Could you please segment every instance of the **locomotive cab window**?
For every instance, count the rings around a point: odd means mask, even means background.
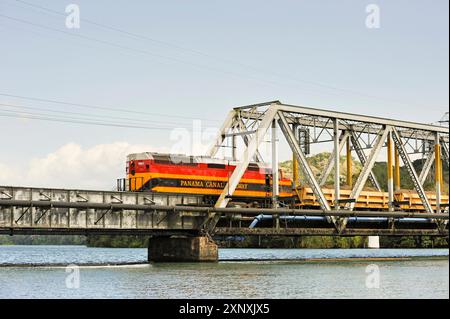
[[[260,168],[257,164],[249,164],[248,168],[247,169],[248,171],[252,171],[257,172],[261,169]]]
[[[225,169],[226,167],[227,166],[223,164],[219,164],[211,163],[207,165],[208,168],[217,169]]]

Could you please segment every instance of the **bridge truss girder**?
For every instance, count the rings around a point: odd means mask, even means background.
[[[435,143],[438,135],[442,149],[443,157],[448,159],[449,129],[445,127],[374,117],[344,113],[283,104],[279,101],[271,102],[239,107],[234,109],[222,129],[219,137],[208,154],[214,158],[226,138],[233,135],[227,127],[239,127],[240,135],[246,137],[246,145],[242,152],[243,156],[216,204],[216,207],[226,207],[250,162],[250,158],[254,157],[272,122],[277,121],[285,139],[302,168],[306,179],[305,183],[310,187],[324,212],[333,210],[323,195],[323,187],[328,177],[334,170],[335,176],[339,176],[339,167],[335,166],[336,160],[333,156],[339,156],[345,144],[345,140],[349,137],[352,143],[352,151],[356,152],[363,168],[351,192],[351,197],[349,201],[345,201],[345,209],[354,210],[355,203],[368,181],[380,192],[382,188],[372,170],[388,137],[394,141],[394,146],[402,158],[403,163],[414,183],[414,189],[418,194],[427,213],[440,212],[439,207],[434,211],[425,194],[422,181],[430,169],[428,165],[433,162],[434,154],[433,150],[428,151],[429,162],[420,177],[412,164],[413,156],[422,155],[427,146]],[[335,142],[331,153],[333,154],[320,178],[314,174],[298,141],[294,129],[300,129],[309,130],[308,139],[310,145]],[[329,222],[334,224],[341,232],[345,232],[345,218],[329,218]],[[210,231],[214,228],[220,216],[215,216],[214,221],[207,226]],[[337,195],[339,194],[340,186],[335,180],[334,186]],[[436,189],[437,197],[440,198],[441,189]],[[394,194],[390,194],[389,198],[394,198]],[[263,161],[262,156],[258,155],[259,159]],[[336,198],[338,204],[341,198]],[[366,151],[371,152],[367,157]],[[389,189],[390,193],[395,190]]]
[[[367,162],[367,158],[364,152],[364,150],[360,143],[359,139],[356,133],[352,131],[351,137],[351,141],[360,161],[364,166]],[[369,175],[369,179],[372,185],[379,191],[381,191],[381,187],[375,175],[372,170],[370,170]]]
[[[326,165],[325,169],[320,178],[319,185],[323,187],[326,183],[328,178],[332,172],[334,167],[335,167],[335,161],[336,161],[335,157],[335,152],[333,152],[330,157]],[[350,135],[348,131],[345,131],[339,138],[339,148],[338,153],[340,154],[342,151],[348,138]]]

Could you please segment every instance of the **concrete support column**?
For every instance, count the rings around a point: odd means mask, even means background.
[[[369,236],[368,241],[368,248],[375,249],[379,249],[380,247],[380,238],[377,236]]]
[[[148,249],[148,261],[151,262],[218,262],[218,245],[205,236],[198,236],[196,237],[158,237],[150,238]]]

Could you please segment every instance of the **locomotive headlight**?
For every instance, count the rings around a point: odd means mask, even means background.
[[[134,175],[136,174],[135,163],[136,162],[132,161],[130,163],[130,171],[131,175],[135,176]]]

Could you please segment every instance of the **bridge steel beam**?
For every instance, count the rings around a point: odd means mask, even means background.
[[[346,142],[346,167],[347,165],[346,180],[347,186],[352,187],[353,187],[353,161],[352,156],[351,141],[351,137],[349,136],[345,138]]]
[[[313,172],[310,166],[307,161],[306,155],[304,153],[295,137],[294,133],[290,127],[285,116],[282,111],[278,113],[280,127],[292,151],[295,155],[301,166],[305,174],[309,184],[312,188],[314,194],[317,198],[320,204],[323,211],[330,211],[331,208],[318,182],[315,177]]]
[[[233,110],[228,114],[226,119],[220,129],[217,136],[207,152],[207,156],[213,157],[216,156],[216,155],[220,148],[223,142],[228,131],[235,126],[236,116],[236,112],[237,111]]]
[[[449,167],[450,165],[450,161],[449,148],[448,141],[444,141],[446,140],[443,138],[441,138],[442,158],[446,160],[447,167]]]
[[[276,115],[272,122],[271,138],[272,150],[272,202],[273,208],[278,208],[279,186],[279,156],[278,151],[277,124]],[[279,222],[277,219],[277,225],[278,223]]]
[[[421,183],[418,175],[408,154],[405,148],[401,138],[396,128],[393,128],[393,132],[392,136],[396,147],[409,174],[413,182],[414,187],[420,198],[425,209],[429,213],[433,213],[434,211],[429,201],[422,184]]]
[[[247,130],[245,124],[242,120],[243,119],[239,119],[238,128],[239,126],[239,132],[243,133],[247,133]],[[259,151],[260,150],[257,150],[255,156],[255,161],[258,162],[262,162],[264,161],[262,156]],[[246,135],[248,134],[241,135],[246,147],[248,147],[249,143],[249,137]]]
[[[365,165],[367,161],[367,157],[359,141],[359,139],[355,132],[352,132],[351,137],[352,143],[359,159],[363,166],[364,165]],[[369,177],[368,177],[371,183],[378,191],[382,191],[381,187],[375,175],[372,170],[369,173]]]
[[[333,123],[334,125],[333,129],[334,149],[333,147],[334,167],[334,209],[339,211],[340,207],[341,190],[340,183],[340,156],[342,148],[340,147],[339,134],[339,119],[334,119]]]
[[[277,105],[280,111],[288,113],[299,114],[305,114],[325,118],[338,118],[345,121],[351,121],[365,123],[375,123],[379,125],[396,127],[405,129],[405,134],[416,130],[426,132],[439,132],[445,134],[449,134],[449,128],[435,125],[411,122],[385,118],[348,113],[302,106],[284,104],[278,101],[275,105]],[[274,105],[273,101],[266,103],[262,103],[253,105],[237,107],[235,110],[245,114],[245,110],[252,109],[259,107]],[[260,115],[256,112],[247,112],[246,117],[257,119]],[[354,131],[365,132],[367,128],[360,126],[355,126]],[[419,135],[419,138],[433,140],[432,136],[427,135]],[[326,124],[323,125],[328,125],[328,128],[332,129],[332,123]],[[373,135],[377,133],[375,130],[372,130]],[[296,121],[293,120],[291,124]]]
[[[162,212],[177,213],[181,214],[186,213],[186,216],[205,216],[210,212],[228,215],[245,214],[251,216],[262,214],[272,214],[277,213],[295,216],[334,216],[357,217],[381,217],[408,218],[424,218],[449,219],[449,213],[432,214],[417,212],[398,211],[394,212],[382,211],[351,211],[343,209],[337,211],[335,210],[325,211],[314,209],[301,209],[279,208],[275,209],[265,208],[220,208],[200,206],[182,206],[172,206],[151,204],[153,205],[114,203],[116,204],[84,202],[50,201],[28,200],[18,200],[11,199],[7,200],[0,200],[0,208],[6,209],[14,207],[49,209],[50,208],[56,209],[61,208],[82,210],[98,210],[103,211],[109,209],[113,211],[127,210],[142,211],[151,214],[155,212]],[[9,228],[11,224],[6,220],[1,221]]]
[[[387,161],[388,193],[388,198],[389,204],[388,202],[389,209],[390,211],[394,211],[395,207],[394,206],[394,197],[395,193],[394,184],[394,166],[393,164],[394,160],[393,147],[392,132],[389,132],[387,139],[388,139],[387,144]]]
[[[319,180],[319,185],[321,186],[325,185],[326,182],[331,173],[332,172],[335,165],[335,152],[332,152],[330,157],[321,176]],[[341,153],[343,149],[350,134],[347,130],[340,136],[339,141],[339,153]]]
[[[309,184],[312,189],[314,194],[318,200],[323,211],[330,211],[331,208],[318,182],[315,177],[313,172],[307,161],[306,155],[304,153],[295,137],[295,133],[291,129],[283,112],[278,112],[279,121],[280,127],[292,151],[295,155],[304,172]],[[336,220],[333,216],[329,221],[336,224]]]
[[[215,205],[216,208],[223,208],[227,206],[230,200],[230,198],[234,193],[250,163],[251,160],[257,152],[258,148],[263,141],[277,114],[277,107],[275,106],[268,109],[255,133],[249,142],[243,153],[243,156],[233,172],[224,189],[218,199]],[[210,220],[205,224],[206,232],[212,232],[220,218],[220,214],[213,214]]]
[[[396,147],[394,147],[394,160],[395,164],[394,169],[394,179],[395,191],[400,191],[401,189],[401,171],[400,156],[398,151]]]
[[[427,130],[422,131],[417,129],[402,129],[399,133],[402,138],[410,138],[413,134],[416,139],[432,142],[434,141],[433,133],[436,129],[443,134],[449,135],[449,130],[438,126],[430,126]],[[348,125],[348,129],[360,134],[362,133],[366,134],[377,135],[380,131],[376,128],[368,127],[364,125],[365,121],[357,124],[353,123]],[[311,126],[311,121],[307,119],[301,118],[297,118],[293,117],[288,119],[289,124],[297,124],[301,126]],[[333,129],[333,124],[326,120],[318,119],[314,122],[317,128]],[[249,112],[243,111],[239,114],[244,118],[249,118],[247,119],[257,120],[260,118],[260,114],[256,112]],[[446,143],[450,142],[447,135],[445,138]],[[373,124],[375,123],[379,125],[381,123],[375,122],[367,122]],[[304,114],[311,115],[308,113],[304,113],[300,112],[296,114]],[[341,115],[339,118],[343,119],[346,116]],[[332,116],[328,116],[324,118],[333,118]],[[346,114],[344,113],[337,113],[340,114]],[[294,115],[297,112],[293,112]]]
[[[297,190],[300,185],[300,177],[299,164],[297,159],[294,153],[292,153],[292,162],[293,182],[293,188],[297,193]],[[293,129],[295,136],[296,140],[299,140],[300,138],[299,134],[298,125],[297,124],[293,124]]]
[[[236,161],[237,159],[237,136],[234,134],[232,137],[232,155],[231,157],[233,161]]]
[[[328,178],[333,170],[335,163],[335,154],[336,153],[332,152],[330,158],[329,158],[324,170],[323,171],[322,175],[319,180],[319,184],[320,186],[324,186],[328,179]],[[346,131],[339,137],[339,153],[341,153],[344,148],[346,139],[350,136],[350,132]]]
[[[440,137],[439,133],[436,133],[435,152],[435,170],[436,192],[436,213],[440,213],[441,211],[441,196],[443,180],[442,165],[441,154],[441,150]]]
[[[221,208],[226,207],[230,199],[229,196],[232,196],[236,189],[242,177],[247,169],[251,159],[254,157],[260,144],[264,141],[264,137],[271,126],[274,119],[277,113],[277,108],[270,108],[265,115],[260,124],[254,135],[251,139],[248,145],[245,149],[241,160],[237,167],[236,167],[227,184],[220,196],[215,205],[216,208],[221,207]]]
[[[433,151],[434,152],[429,152],[420,174],[419,177],[419,182],[422,184],[420,185],[424,185],[425,182],[433,165],[435,161],[435,152]]]
[[[347,203],[346,208],[352,210],[355,208],[356,201],[363,190],[369,176],[371,172],[383,145],[392,129],[392,127],[388,126],[382,129],[381,135],[379,135],[371,152],[364,166],[359,175],[350,195],[350,198],[356,200],[353,202]],[[343,226],[345,226],[348,220],[343,220]]]

